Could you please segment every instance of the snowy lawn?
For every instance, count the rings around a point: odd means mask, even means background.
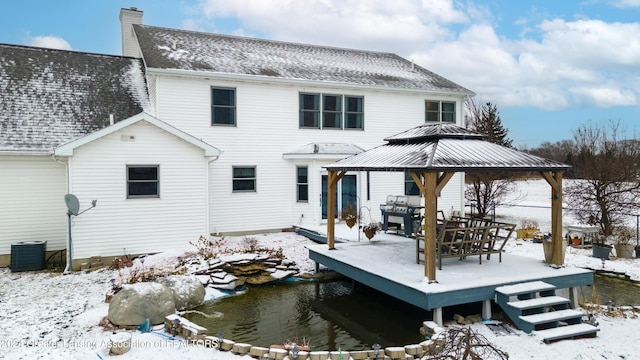
[[[238,356],[169,339],[158,332],[146,333],[132,332],[132,350],[123,355],[109,356],[108,345],[111,332],[98,325],[107,314],[108,306],[104,301],[112,280],[121,276],[117,271],[107,270],[66,274],[40,272],[13,273],[7,269],[0,269],[0,358],[11,359],[172,359],[238,359]],[[616,316],[610,316],[603,312],[597,316],[600,330],[596,338],[562,341],[547,345],[534,336],[517,331],[517,335],[497,336],[483,324],[473,324],[472,328],[509,353],[511,359],[636,359],[640,353],[640,319],[636,319],[639,313],[629,310],[616,312]],[[301,270],[311,270],[314,264],[307,259],[305,245],[310,244],[309,240],[292,233],[255,235],[261,244],[274,249],[282,248],[283,253],[298,264]],[[523,218],[534,218],[539,221],[542,231],[549,231],[550,209],[513,207],[500,209],[497,213],[505,220],[517,223]],[[520,190],[526,195],[520,205],[549,206],[550,189],[543,181],[521,182]],[[601,261],[590,256],[590,250],[568,248],[565,265],[601,269]],[[605,269],[626,274],[640,282],[640,259],[606,260]],[[514,241],[507,244],[506,253],[543,259],[542,245],[526,241]],[[171,268],[180,254],[163,254],[146,258],[144,267]],[[227,237],[225,242],[231,246],[242,246],[243,237]],[[572,223],[570,216],[565,216],[565,225]],[[384,344],[388,346],[401,346],[407,344]],[[143,266],[137,261],[133,268]],[[268,344],[254,344],[261,347]]]

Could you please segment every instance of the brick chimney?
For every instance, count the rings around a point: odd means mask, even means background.
[[[141,56],[138,43],[132,28],[132,24],[142,24],[143,11],[139,10],[134,7],[127,9],[121,8],[119,17],[121,24],[122,50],[122,55],[124,56],[140,58]]]

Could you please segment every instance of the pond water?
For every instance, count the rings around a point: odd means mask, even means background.
[[[222,333],[224,338],[257,346],[268,346],[298,339],[297,343],[302,343],[303,338],[313,349],[330,350],[353,350],[370,349],[372,344],[377,343],[383,346],[399,346],[423,341],[418,331],[423,321],[431,318],[430,312],[405,303],[375,290],[347,279],[325,282],[287,282],[249,288],[245,293],[207,302],[197,310],[207,314],[222,313],[221,318],[209,318],[194,314],[187,316],[190,320],[209,329],[211,335]],[[593,290],[601,305],[612,299],[617,306],[626,305],[640,305],[640,287],[627,280],[612,276],[596,274],[594,278],[594,286],[586,286],[579,289],[580,300],[592,301]],[[480,313],[481,303],[464,306],[447,308],[443,312],[444,320],[452,318],[453,313],[459,313],[465,316]],[[494,307],[493,312],[501,311],[500,307]]]
[[[378,343],[384,346],[415,343],[422,341],[419,331],[420,325],[431,313],[362,285],[355,285],[349,280],[337,280],[328,282],[284,282],[274,285],[251,287],[244,294],[226,297],[206,303],[197,309],[207,314],[219,312],[224,315],[219,318],[207,318],[193,313],[187,318],[209,329],[210,334],[222,333],[226,339],[266,347],[275,344],[280,344],[297,338],[300,344],[305,339],[313,349],[332,350],[342,349],[347,350],[370,349],[372,344]]]
[[[627,305],[640,306],[640,284],[636,284],[626,278],[606,273],[594,273],[594,286],[582,286],[579,291],[579,299],[594,302],[602,305],[606,305],[608,301],[613,301],[617,307]],[[594,300],[594,293],[596,299]]]

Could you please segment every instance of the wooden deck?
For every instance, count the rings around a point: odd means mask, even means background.
[[[438,283],[428,283],[424,277],[424,266],[416,263],[416,246],[415,239],[380,232],[372,241],[354,238],[347,232],[342,231],[339,235],[347,241],[336,245],[336,249],[329,250],[327,244],[321,244],[308,246],[309,258],[347,277],[406,302],[427,310],[494,299],[496,287],[540,280],[553,285],[560,289],[576,287],[593,284],[593,273],[589,270],[570,267],[556,269],[548,266],[540,260],[507,254],[503,254],[501,263],[496,256],[479,264],[477,258],[469,258],[462,260],[455,258],[443,259],[442,269],[437,272]],[[351,234],[357,234],[356,229],[351,229]]]

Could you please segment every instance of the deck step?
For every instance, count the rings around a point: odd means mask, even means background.
[[[571,302],[566,298],[558,296],[545,296],[547,297],[542,297],[525,300],[515,301],[511,301],[506,303],[507,305],[519,310],[524,310],[562,304],[568,304]]]
[[[531,282],[522,283],[511,285],[502,286],[496,288],[495,291],[505,296],[513,296],[538,292],[549,291],[557,289],[555,286],[542,281],[533,281]]]
[[[582,318],[583,314],[581,311],[570,309],[564,309],[566,310],[552,311],[546,312],[538,314],[528,315],[518,317],[522,320],[533,325],[542,324],[569,319]]]
[[[542,338],[545,343],[548,343],[553,341],[558,340],[573,338],[578,336],[591,335],[591,334],[595,335],[600,329],[590,324],[574,324],[576,325],[571,325],[536,331],[532,332]]]

